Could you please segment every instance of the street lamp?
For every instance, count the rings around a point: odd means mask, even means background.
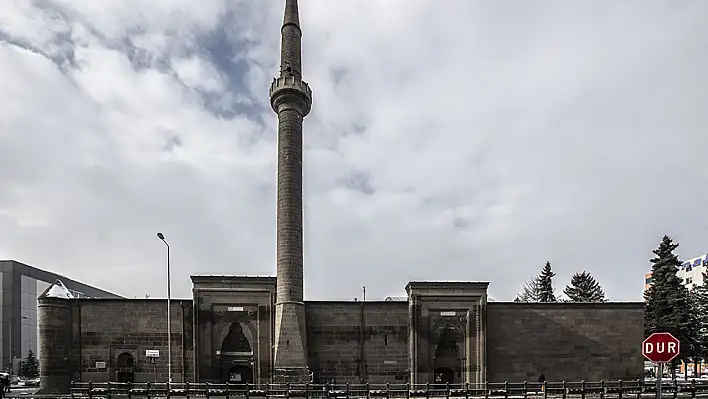
[[[157,237],[166,245],[167,251],[167,323],[168,345],[168,382],[170,385],[172,381],[171,366],[171,302],[170,265],[170,247],[162,233],[157,233]]]

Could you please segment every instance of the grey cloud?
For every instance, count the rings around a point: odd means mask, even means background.
[[[495,299],[509,299],[548,259],[555,265],[559,290],[576,270],[590,270],[615,300],[639,300],[651,252],[665,233],[679,240],[681,256],[690,257],[705,253],[703,210],[708,198],[708,172],[703,160],[708,140],[706,57],[708,5],[699,0],[678,4],[656,0],[599,4],[595,2],[519,2],[324,0],[301,2],[305,78],[314,89],[314,109],[305,121],[306,287],[309,298],[352,299],[365,284],[372,298],[401,293],[406,282],[415,279],[488,280]],[[16,258],[129,295],[164,295],[164,252],[153,235],[162,230],[174,247],[174,293],[189,296],[188,273],[270,274],[274,273],[275,119],[268,105],[267,88],[278,66],[280,1],[155,1],[146,8],[127,2],[62,1],[1,5],[0,76],[12,76],[0,93],[4,106],[0,113],[0,179],[0,257]],[[181,77],[172,66],[188,58],[192,63]]]

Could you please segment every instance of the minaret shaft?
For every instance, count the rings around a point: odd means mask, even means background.
[[[303,246],[303,121],[310,111],[312,100],[312,93],[308,85],[301,79],[301,34],[297,4],[297,0],[286,0],[284,20],[281,31],[282,39],[280,76],[274,79],[270,89],[271,106],[278,116],[277,229],[277,247],[276,262],[277,276],[275,314],[274,365],[273,382],[304,382],[308,381],[306,332],[304,299]]]

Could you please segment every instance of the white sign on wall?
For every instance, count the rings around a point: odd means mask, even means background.
[[[98,369],[105,369],[106,367],[106,362],[98,362],[98,360],[95,364],[95,368]]]
[[[145,352],[145,356],[149,358],[158,358],[159,356],[159,350],[146,350]]]

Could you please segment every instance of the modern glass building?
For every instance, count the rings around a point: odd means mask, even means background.
[[[13,260],[0,260],[0,369],[12,370],[14,374],[18,373],[22,359],[26,358],[30,350],[37,356],[37,297],[45,291],[54,281],[59,280],[77,297],[114,298],[122,298],[117,295],[76,281],[67,277],[35,268]]]

